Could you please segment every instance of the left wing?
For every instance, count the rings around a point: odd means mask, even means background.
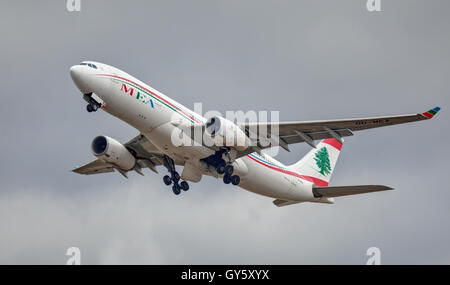
[[[148,168],[157,173],[156,166],[164,164],[163,156],[161,152],[147,139],[144,135],[140,134],[123,145],[136,157],[138,166],[141,168],[149,167]],[[72,171],[76,173],[88,175],[95,174],[113,172],[116,170],[126,177],[122,170],[116,168],[112,165],[99,159],[93,161],[80,167],[76,167]],[[139,168],[135,170],[139,172]]]
[[[98,159],[97,159],[93,161],[80,167],[75,167],[72,171],[76,173],[89,175],[90,174],[96,174],[103,173],[114,172],[114,169],[110,164]]]

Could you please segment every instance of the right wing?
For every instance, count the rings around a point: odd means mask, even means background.
[[[266,129],[269,134],[273,125],[278,125],[278,129],[279,145],[289,151],[288,145],[296,143],[305,142],[313,146],[315,145],[313,141],[329,138],[333,138],[338,139],[347,136],[352,136],[354,131],[358,131],[363,130],[405,123],[431,119],[440,109],[438,106],[426,112],[414,114],[393,116],[373,117],[352,119],[332,120],[310,121],[287,122],[249,123],[240,124],[241,127],[248,131],[255,130],[259,133],[261,128]],[[272,144],[261,148],[273,147]]]

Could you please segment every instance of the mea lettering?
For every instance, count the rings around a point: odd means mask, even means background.
[[[153,101],[151,97],[145,94],[140,93],[140,91],[137,91],[135,99],[139,100],[145,104],[150,104],[150,105],[153,109],[154,107]],[[127,94],[129,93],[130,96],[133,96],[134,92],[134,88],[132,87],[128,87],[124,84],[123,83],[120,90]]]
[[[227,270],[224,276],[228,279],[235,280],[239,279],[240,280],[245,280],[256,279],[258,280],[269,279],[268,272],[269,274],[269,270],[247,270],[243,269],[245,270]]]

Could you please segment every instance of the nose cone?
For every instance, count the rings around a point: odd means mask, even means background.
[[[70,73],[71,77],[75,84],[83,94],[87,94],[91,92],[93,92],[89,90],[88,81],[88,73],[85,68],[84,66],[79,65],[75,65],[70,68]]]

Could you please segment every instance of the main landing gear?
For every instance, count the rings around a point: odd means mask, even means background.
[[[226,184],[230,184],[237,185],[240,183],[240,177],[237,175],[233,175],[234,168],[231,164],[227,164],[224,169],[224,172],[218,174],[224,174],[223,178],[223,182]]]
[[[223,183],[228,184],[238,185],[240,182],[240,177],[237,175],[233,175],[234,169],[233,165],[230,163],[231,159],[229,149],[223,149],[218,151],[214,154],[202,160],[209,165],[211,165],[215,167],[217,174],[223,175]],[[228,164],[223,157],[227,158]]]
[[[172,185],[172,190],[175,195],[179,195],[181,192],[181,190],[186,191],[190,190],[189,189],[189,184],[185,181],[184,180],[179,183],[180,179],[180,174],[176,171],[174,163],[172,159],[166,156],[164,158],[166,167],[169,169],[170,175],[165,175],[163,178],[164,183],[168,186]]]
[[[222,158],[222,160],[218,165],[216,168],[217,173],[221,175],[221,174],[225,175],[223,177],[223,181],[225,184],[229,184],[238,185],[240,182],[240,177],[237,175],[233,175],[234,169],[233,165],[230,163],[226,163]]]
[[[179,183],[180,177],[178,173],[179,172],[172,172],[170,176],[169,175],[165,175],[163,178],[164,183],[168,186],[172,185],[172,191],[173,191],[175,195],[179,195],[181,192],[181,190],[186,191],[190,190],[189,189],[189,184],[185,181],[184,180]]]

